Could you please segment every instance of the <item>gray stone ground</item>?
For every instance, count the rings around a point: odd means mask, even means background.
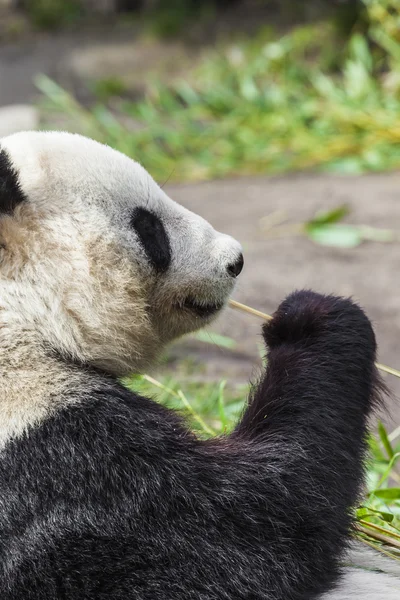
[[[253,178],[212,182],[192,185],[166,186],[173,198],[207,218],[215,227],[237,237],[244,245],[245,269],[239,280],[235,296],[238,300],[271,313],[282,298],[294,288],[310,287],[320,291],[353,296],[361,302],[375,323],[380,350],[380,361],[400,368],[400,286],[399,282],[400,244],[368,243],[354,249],[333,249],[315,245],[306,239],[294,237],[271,239],[261,233],[259,219],[279,209],[285,209],[294,222],[308,219],[317,209],[325,209],[347,202],[353,210],[348,221],[400,230],[400,173],[349,178],[329,176],[302,176],[278,178]],[[35,74],[42,71],[83,95],[84,84],[93,77],[99,77],[99,67],[107,68],[103,75],[118,74],[122,77],[136,77],[138,89],[145,83],[147,68],[156,66],[161,52],[154,47],[135,45],[134,41],[111,36],[107,38],[76,35],[37,36],[19,43],[0,46],[0,134],[26,127],[27,122],[34,122],[35,116],[28,104],[25,112],[19,107],[12,113],[1,111],[1,106],[32,103],[37,95],[32,80]],[[235,352],[191,341],[177,345],[173,352],[176,357],[186,357],[189,349],[198,360],[206,363],[206,375],[211,378],[220,377],[244,382],[257,372],[260,323],[256,318],[228,309],[211,329],[233,337],[239,343]],[[176,66],[181,65],[175,58],[180,50],[170,45],[168,51],[161,50],[163,59]],[[400,403],[394,398],[391,410],[393,421],[400,425]],[[387,376],[387,381],[396,396],[400,396],[400,380]]]
[[[164,43],[150,38],[138,39],[138,32],[124,29],[104,30],[98,28],[92,31],[62,32],[55,34],[37,34],[31,33],[25,38],[17,41],[0,44],[0,106],[34,101],[40,96],[33,80],[37,74],[44,73],[72,91],[84,104],[92,98],[88,90],[91,82],[103,78],[116,77],[125,83],[133,95],[142,94],[156,71],[158,79],[170,79],[188,71],[192,67],[200,51],[177,42]]]

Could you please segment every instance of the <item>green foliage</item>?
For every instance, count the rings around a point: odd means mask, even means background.
[[[400,477],[396,468],[400,455],[399,429],[390,436],[381,422],[379,422],[377,436],[370,439],[371,461],[368,476],[368,494],[365,503],[357,510],[357,517],[359,525],[360,538],[400,561]]]
[[[153,33],[162,38],[172,38],[184,34],[185,27],[192,23],[196,20],[205,23],[211,19],[215,12],[215,4],[212,0],[197,2],[194,0],[158,0],[153,10],[149,14],[147,19],[149,28]]]
[[[111,98],[119,97],[125,95],[128,90],[127,86],[121,78],[113,76],[100,79],[94,82],[95,83],[91,86],[94,94],[102,101],[107,101]]]
[[[210,53],[198,68],[185,79],[170,85],[153,82],[145,98],[139,101],[120,101],[118,110],[100,102],[89,111],[82,108],[62,90],[43,78],[37,83],[50,102],[45,107],[67,112],[75,129],[77,123],[83,132],[119,148],[144,164],[156,178],[163,179],[192,180],[253,173],[281,173],[312,168],[345,173],[358,173],[398,168],[400,164],[400,0],[364,0],[369,25],[367,37],[355,29],[347,44],[337,38],[336,30],[328,23],[298,27],[278,39],[270,30],[262,32],[252,40],[239,41]],[[343,47],[338,71],[329,72],[333,49]],[[100,99],[104,100],[104,81],[98,89]],[[126,122],[135,123],[132,131],[127,130]]]
[[[192,429],[201,437],[206,438],[218,434],[229,432],[236,422],[242,412],[247,391],[246,386],[228,386],[225,381],[218,383],[205,383],[201,381],[193,381],[185,383],[185,391],[183,392],[181,384],[172,377],[164,377],[159,381],[145,375],[131,378],[125,382],[128,387],[140,393],[154,398],[163,405],[181,412],[188,420]]]
[[[325,211],[317,214],[309,221],[305,225],[305,234],[313,241],[322,245],[341,247],[354,247],[360,244],[362,240],[362,236],[359,228],[351,225],[337,223],[349,214],[349,209],[345,204],[330,211]]]
[[[222,334],[211,333],[205,330],[201,330],[196,333],[192,335],[193,338],[205,343],[216,345],[222,348],[229,349],[233,350],[236,346],[236,342],[231,338],[226,336],[220,335]]]
[[[47,29],[53,29],[61,26],[70,24],[82,15],[82,6],[80,0],[25,0],[24,7],[34,25],[40,28]]]
[[[353,248],[366,241],[385,243],[398,242],[400,238],[397,232],[391,229],[379,228],[371,226],[343,223],[339,222],[349,214],[349,208],[345,205],[341,205],[330,210],[319,212],[310,219],[301,223],[287,223],[286,213],[277,210],[271,215],[264,217],[261,221],[261,228],[267,237],[305,236],[313,242],[321,245],[342,248]]]
[[[363,225],[356,225],[339,223],[339,221],[349,213],[348,207],[344,206],[340,206],[335,209],[318,214],[309,221],[305,223],[303,230],[305,235],[314,242],[321,245],[348,248],[356,247],[365,241],[386,242],[391,242],[398,241],[397,233],[392,230]]]

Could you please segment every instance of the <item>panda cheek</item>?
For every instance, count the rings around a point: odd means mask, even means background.
[[[157,273],[163,273],[167,271],[171,263],[172,256],[170,242],[167,233],[161,220],[153,213],[143,208],[137,208],[133,214],[131,220],[131,226],[137,235],[140,243],[143,248],[150,263]]]

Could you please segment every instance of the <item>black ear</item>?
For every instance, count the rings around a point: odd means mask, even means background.
[[[26,201],[26,197],[23,193],[19,182],[18,173],[12,165],[11,161],[6,151],[0,148],[0,214],[11,214],[19,203]]]

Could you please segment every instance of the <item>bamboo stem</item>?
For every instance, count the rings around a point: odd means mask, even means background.
[[[240,310],[261,318],[265,320],[271,320],[272,316],[262,312],[243,304],[231,299],[230,298],[229,303],[229,304],[232,308]]]
[[[166,386],[151,376],[147,375],[143,375],[144,379],[150,383],[161,389],[167,393],[179,399],[188,411],[192,414],[193,418],[197,421],[206,433],[210,435],[215,435],[215,431],[212,430],[204,421],[199,414],[195,411],[186,397],[180,389],[176,391]]]
[[[360,519],[359,522],[362,525],[364,525],[385,534],[389,531],[391,535],[399,540],[400,540],[400,534],[397,533],[383,528],[383,527],[377,525],[364,520],[365,519]]]
[[[389,558],[395,560],[400,561],[400,557],[386,550],[381,546],[379,546],[369,541],[362,537],[357,535],[356,538],[363,543],[367,545],[376,551],[380,552],[385,555]]]
[[[359,532],[364,534],[372,538],[394,547],[400,549],[400,542],[397,541],[386,535],[384,535],[373,530],[362,526],[363,525],[356,524],[356,528]]]
[[[385,364],[376,363],[377,368],[381,370],[382,371],[395,376],[398,377],[400,377],[400,371],[396,369],[389,366],[383,365]]]

